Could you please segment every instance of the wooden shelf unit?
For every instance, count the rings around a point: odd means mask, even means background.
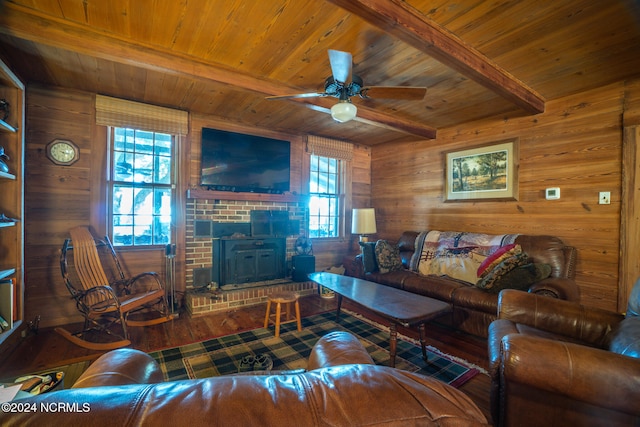
[[[0,332],[0,346],[4,345],[20,328],[24,319],[24,243],[23,215],[24,211],[24,126],[25,86],[4,62],[0,58],[0,98],[9,102],[9,114],[7,118],[0,117],[0,144],[9,158],[3,160],[9,168],[9,172],[0,172],[0,213],[16,221],[4,221],[0,222],[0,287],[0,314],[9,324],[9,328]]]

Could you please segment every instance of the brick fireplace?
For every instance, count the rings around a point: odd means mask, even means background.
[[[295,291],[302,295],[317,292],[317,286],[312,282],[294,282],[290,281],[291,258],[295,253],[294,244],[298,236],[306,234],[306,223],[307,207],[305,201],[228,200],[209,198],[188,198],[186,208],[186,281],[187,291],[185,303],[189,312],[195,314],[224,310],[239,306],[257,304],[265,302],[270,292],[284,290]],[[221,267],[213,264],[218,257],[215,251],[226,244],[237,243],[246,250],[237,258],[257,256],[259,262],[271,262],[271,253],[263,248],[273,247],[272,236],[260,236],[254,239],[250,231],[245,228],[256,216],[254,211],[271,212],[274,217],[288,218],[288,224],[298,228],[285,232],[279,231],[284,253],[283,274],[261,276],[261,272],[277,267],[257,268],[256,277],[233,276],[232,283],[221,283],[220,278],[217,274]],[[232,235],[220,239],[219,234]],[[215,224],[214,228],[207,228],[208,224]],[[236,234],[240,238],[233,243]],[[251,250],[254,246],[256,250],[254,255]]]

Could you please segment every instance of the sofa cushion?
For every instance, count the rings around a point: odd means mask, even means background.
[[[147,354],[139,350],[128,348],[121,348],[109,352],[102,355],[89,366],[76,381],[71,388],[84,388],[108,386],[117,386],[135,384],[150,384],[164,382],[164,377],[161,369],[157,362]]]
[[[454,292],[461,287],[468,287],[468,284],[450,278],[445,276],[434,276],[436,275],[423,276],[416,273],[411,273],[405,277],[402,289],[413,293],[441,300],[447,302],[451,302]]]
[[[484,313],[492,315],[492,320],[494,320],[497,312],[498,303],[498,299],[497,295],[483,291],[472,285],[468,285],[457,289],[454,291],[452,299],[454,306],[454,310],[460,309]]]
[[[510,272],[520,266],[526,265],[529,261],[528,256],[524,253],[520,252],[503,260],[490,271],[484,277],[477,281],[476,286],[481,289],[488,290],[492,288],[498,281]]]
[[[345,331],[333,331],[320,338],[313,347],[307,365],[307,370],[313,370],[327,367],[344,365],[349,364],[375,364],[373,360],[367,351],[355,335]]]
[[[363,267],[365,273],[370,273],[378,270],[377,259],[375,252],[375,242],[359,242],[360,247],[361,245]]]
[[[377,240],[375,247],[375,251],[378,268],[381,273],[385,273],[402,269],[402,262],[399,254],[399,250],[398,246],[392,244],[385,240]]]
[[[364,279],[388,286],[400,289],[403,289],[404,283],[406,278],[414,274],[404,269],[399,270],[395,270],[383,274],[380,270],[367,274]]]
[[[617,327],[616,331],[612,335],[611,342],[609,348],[610,351],[623,355],[636,358],[640,358],[640,317],[628,317],[621,321]]]
[[[400,253],[400,257],[403,263],[403,267],[407,269],[411,269],[412,258],[415,252],[415,248],[416,238],[419,234],[418,232],[408,231],[404,231],[401,236],[397,243]]]
[[[530,263],[512,269],[502,276],[497,278],[489,288],[484,287],[480,283],[484,281],[482,278],[478,283],[478,287],[482,288],[486,291],[492,293],[498,293],[504,289],[514,289],[526,291],[533,284],[549,277],[551,273],[551,266],[547,264],[537,263]]]

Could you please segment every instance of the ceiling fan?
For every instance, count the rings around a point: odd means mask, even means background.
[[[375,86],[365,87],[362,78],[352,73],[352,57],[351,53],[334,50],[328,51],[332,75],[325,79],[324,92],[316,92],[288,95],[267,97],[266,100],[277,100],[298,98],[321,97],[334,96],[340,101],[331,108],[331,114],[334,120],[341,122],[346,122],[356,117],[357,107],[350,102],[350,97],[358,95],[362,98],[379,98],[409,100],[420,100],[424,98],[427,89],[423,87],[381,86]]]

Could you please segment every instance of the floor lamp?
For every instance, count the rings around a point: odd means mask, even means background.
[[[360,242],[368,242],[368,235],[377,233],[375,214],[374,208],[361,208],[359,209],[353,209],[352,216],[352,228],[351,230],[352,234],[360,234]]]

